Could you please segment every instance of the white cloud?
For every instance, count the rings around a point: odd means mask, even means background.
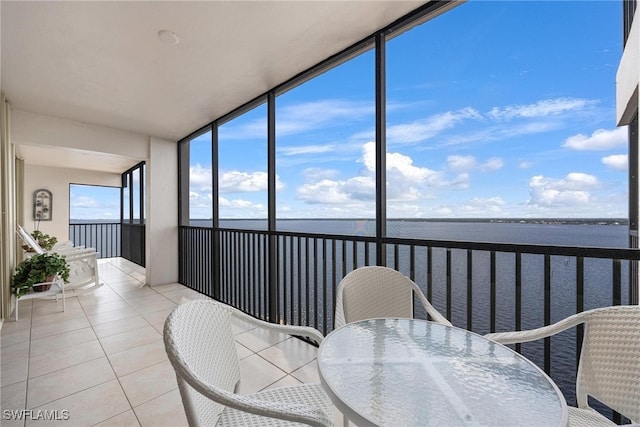
[[[312,167],[304,170],[303,175],[307,181],[325,179],[334,179],[339,176],[340,172],[336,170],[332,169],[325,169],[317,167]]]
[[[466,171],[473,170],[477,164],[476,159],[472,156],[466,156],[452,155],[447,157],[447,162],[448,168],[455,171]]]
[[[370,176],[357,176],[347,180],[344,184],[343,189],[350,197],[352,199],[364,201],[375,201],[376,182],[374,177]]]
[[[419,167],[414,165],[411,157],[398,153],[387,153],[386,157],[387,175],[394,176],[399,176],[402,180],[410,183],[423,184],[435,184],[441,181],[440,173],[425,167]]]
[[[455,214],[455,210],[450,207],[444,206],[440,206],[434,210],[440,216],[450,216]]]
[[[251,201],[240,199],[227,199],[223,197],[220,197],[219,200],[220,207],[228,208],[245,209],[254,207],[263,208],[263,205],[259,204],[254,205]]]
[[[471,107],[467,107],[456,111],[451,111],[431,116],[425,119],[419,120],[409,123],[393,125],[387,126],[386,136],[388,143],[413,143],[420,142],[433,137],[445,130],[453,127],[457,124],[468,119],[480,120],[482,118],[478,111]]]
[[[404,180],[413,183],[435,183],[440,180],[439,173],[428,168],[414,166],[413,159],[400,153],[392,153],[388,152],[386,155],[386,163],[388,179],[391,179],[390,176],[397,176]],[[376,165],[375,158],[375,142],[368,142],[362,146],[363,156],[363,162],[366,168],[369,172],[371,176],[375,176],[375,169]]]
[[[387,179],[387,198],[391,201],[406,201],[430,198],[429,191],[433,189],[447,185],[443,172],[430,169],[426,167],[415,166],[412,158],[400,153],[388,153],[386,155]],[[372,179],[375,179],[375,143],[370,142],[362,145],[364,163]]]
[[[503,107],[495,107],[486,115],[494,119],[530,118],[541,117],[563,113],[570,111],[580,110],[597,103],[597,101],[575,98],[557,98],[541,100],[533,104],[521,105],[514,105]]]
[[[388,152],[386,156],[388,214],[392,216],[414,217],[426,214],[423,205],[426,201],[435,199],[441,190],[463,190],[470,187],[471,177],[469,172],[473,170],[492,171],[503,167],[503,161],[499,158],[491,158],[480,165],[473,156],[448,156],[446,170],[436,170],[416,165],[411,157],[397,152]],[[375,143],[369,142],[362,145],[362,162],[364,166],[356,176],[344,179],[338,179],[339,171],[329,170],[323,173],[317,168],[310,168],[304,172],[307,183],[297,187],[297,198],[313,205],[321,205],[349,207],[355,210],[362,210],[366,206],[374,207],[375,198],[375,153]],[[489,205],[484,212],[496,212],[500,202],[496,199],[486,199]],[[447,170],[456,174],[447,177]]]
[[[251,173],[236,171],[230,171],[228,172],[223,172],[221,176],[219,187],[220,192],[253,192],[266,191],[268,187],[268,174],[265,172],[255,172]]]
[[[245,121],[241,121],[237,122],[233,121],[224,124],[218,128],[218,139],[223,143],[230,140],[240,140],[253,139],[266,141],[267,137],[267,123],[266,108],[265,110],[264,116],[249,122]]]
[[[463,172],[467,173],[477,169],[483,172],[489,172],[501,169],[503,167],[504,163],[502,159],[495,157],[490,158],[479,166],[475,157],[470,155],[465,156],[455,155],[447,156],[447,168],[452,171]]]
[[[189,197],[190,218],[210,218],[212,214],[212,169],[204,167],[199,164],[190,166]]]
[[[617,170],[624,171],[628,169],[628,155],[624,154],[619,154],[617,155],[612,155],[604,157],[601,160],[604,165],[612,169]]]
[[[282,147],[277,149],[279,154],[286,156],[292,156],[310,154],[321,154],[334,151],[336,147],[331,144],[325,144],[323,145],[311,145],[289,146]]]
[[[497,216],[503,213],[503,206],[505,205],[505,201],[501,197],[482,198],[473,198],[468,201],[462,206],[461,211],[470,216],[484,217],[489,216]]]
[[[88,196],[81,196],[71,193],[69,202],[70,206],[70,217],[73,219],[118,219],[120,216],[120,209],[119,196],[115,202],[115,200],[111,198],[107,199],[96,198]]]
[[[190,188],[189,197],[190,217],[195,218],[210,218],[212,213],[212,170],[197,164],[190,167]],[[266,172],[257,171],[253,172],[229,171],[221,173],[219,183],[219,193],[251,193],[267,191],[268,184]],[[263,204],[241,199],[230,199],[219,197],[221,217],[233,218],[238,217],[261,218],[266,215],[266,210]],[[281,190],[285,186],[276,175],[276,189]]]
[[[568,174],[565,178],[559,179],[549,178],[539,175],[532,177],[529,183],[530,199],[528,204],[533,206],[548,207],[582,205],[591,202],[592,196],[591,192],[600,186],[598,179],[594,176],[588,174],[577,172],[573,172]]]
[[[351,194],[344,189],[348,185],[348,181],[338,181],[323,179],[317,182],[302,185],[297,188],[297,197],[300,199],[312,204],[347,204],[352,202]],[[352,183],[351,185],[352,189],[356,187],[358,183]],[[375,189],[372,196],[375,197]]]
[[[374,118],[375,106],[373,102],[367,101],[355,101],[336,99],[326,99],[308,102],[292,104],[277,108],[277,135],[282,136],[298,134],[343,122],[347,120],[358,120],[368,117]],[[267,120],[265,107],[263,117],[249,121],[230,122],[223,125],[219,128],[219,137],[220,141],[229,140],[262,139],[267,140]]]
[[[96,200],[90,197],[86,196],[78,196],[76,197],[72,197],[70,202],[72,207],[77,208],[95,208],[99,205],[98,204]]]
[[[353,206],[354,209],[372,205],[375,200],[375,145],[372,141],[362,145],[362,161],[364,167],[357,176],[341,180],[333,173],[328,175],[320,174],[304,173],[309,182],[297,187],[297,197],[311,204],[323,204]],[[400,153],[387,153],[386,159],[387,165],[387,197],[390,202],[408,202],[427,199],[433,197],[432,193],[435,189],[447,186],[455,188],[462,188],[468,186],[468,174],[459,174],[456,180],[450,181],[446,180],[442,171],[435,171],[425,167],[420,167],[413,164],[413,159]]]
[[[489,159],[480,166],[480,170],[484,172],[488,172],[497,170],[501,169],[504,165],[504,161],[500,158],[494,157]]]
[[[599,129],[595,131],[589,136],[581,134],[575,135],[568,138],[563,145],[564,148],[582,151],[591,150],[606,150],[626,147],[628,140],[628,132],[626,127],[621,127],[611,130]]]
[[[397,202],[387,206],[387,214],[389,218],[425,218],[425,213],[422,207],[416,203],[406,202]],[[391,232],[394,228],[394,223],[392,223],[387,225],[390,227]]]
[[[207,189],[211,190],[212,176],[212,169],[203,167],[199,164],[195,164],[190,167],[189,183],[192,188]]]
[[[552,131],[557,129],[562,125],[556,121],[539,121],[512,123],[508,126],[500,125],[493,125],[478,131],[471,131],[468,133],[454,135],[443,137],[444,145],[448,146],[453,145],[469,144],[475,142],[479,142],[484,143],[494,141],[506,140],[523,135],[533,135]]]
[[[462,173],[458,175],[451,181],[451,184],[452,188],[459,190],[465,189],[469,188],[470,176],[468,173]]]
[[[266,172],[258,171],[254,172],[228,171],[221,174],[219,185],[219,190],[221,193],[244,192],[254,192],[267,191],[268,187],[268,175]],[[284,189],[284,185],[276,174],[276,190]]]
[[[267,214],[267,210],[264,204],[260,203],[256,203],[243,199],[228,199],[223,197],[219,197],[220,216],[223,218],[266,218]]]
[[[533,163],[525,160],[526,161],[521,161],[518,166],[521,169],[531,169],[529,168],[533,167]]]
[[[291,105],[283,107],[278,110],[277,127],[277,133],[279,136],[296,134],[323,127],[329,124],[343,123],[346,119],[353,120],[369,117],[373,119],[375,112],[375,107],[373,102],[365,101],[360,102],[336,99],[327,99],[310,102]]]

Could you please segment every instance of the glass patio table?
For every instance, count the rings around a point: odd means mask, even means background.
[[[466,330],[419,319],[373,319],[348,324],[329,333],[320,346],[317,362],[321,383],[336,406],[350,421],[360,426],[545,426],[567,426],[568,412],[565,399],[554,382],[532,362],[509,348]]]

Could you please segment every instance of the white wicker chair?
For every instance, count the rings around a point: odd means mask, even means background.
[[[164,339],[166,351],[175,371],[184,408],[190,426],[283,426],[299,423],[317,426],[332,426],[331,402],[318,383],[277,388],[250,395],[236,394],[240,380],[240,367],[231,326],[231,315],[261,327],[273,329],[280,332],[309,337],[319,342],[323,339],[323,335],[313,328],[271,324],[254,318],[230,306],[211,300],[196,299],[181,304],[173,310],[166,320],[164,328]]]
[[[431,305],[415,282],[396,270],[390,268],[378,266],[368,266],[354,269],[342,279],[337,290],[334,328],[363,319],[390,317],[413,318],[413,295],[417,296],[430,318],[435,321],[447,325],[452,324]]]
[[[486,337],[501,344],[509,344],[532,341],[544,338],[584,323],[584,337],[577,375],[576,386],[577,408],[569,407],[569,425],[591,427],[616,425],[588,405],[588,396],[593,397],[629,419],[634,423],[640,423],[640,306],[633,306],[615,306],[589,310],[573,315],[554,324],[536,329],[524,331],[495,333],[487,334]]]

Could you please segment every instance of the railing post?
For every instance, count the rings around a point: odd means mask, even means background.
[[[220,233],[218,228],[213,228],[211,231],[211,252],[212,264],[210,282],[211,280],[212,297],[217,300],[220,300],[221,295],[220,264]]]
[[[635,117],[628,126],[629,139],[628,172],[628,192],[629,242],[629,248],[636,248],[640,247],[639,243],[640,214],[639,210],[640,184],[640,163],[639,165],[640,148],[638,142],[638,116],[636,111]],[[640,270],[638,261],[631,261],[629,271],[629,304],[639,304],[640,282],[639,278]],[[632,8],[625,1],[625,7]],[[633,8],[635,11],[635,4]]]
[[[275,93],[272,91],[268,93],[267,102],[267,147],[268,191],[268,229],[269,233],[268,274],[268,320],[275,323],[279,323],[278,312],[278,296],[277,285],[278,277],[277,273],[278,255],[277,235],[274,234],[276,230],[276,164],[275,141],[275,111],[276,107],[275,100]]]
[[[375,70],[376,102],[376,264],[382,266],[386,265],[386,253],[385,246],[382,240],[386,235],[386,90],[385,55],[385,38],[383,34],[378,33],[375,38]]]
[[[544,326],[551,324],[551,258],[549,254],[545,254],[544,257]],[[551,338],[547,336],[544,340],[544,369],[547,374],[550,374],[551,366]]]
[[[211,147],[212,181],[212,210],[211,214],[213,219],[212,226],[211,243],[212,247],[211,254],[212,265],[210,277],[212,290],[212,297],[219,301],[222,295],[221,258],[221,241],[219,227],[219,182],[218,178],[219,174],[219,152],[218,123],[214,122],[211,126]]]
[[[473,252],[471,249],[467,249],[467,315],[467,329],[472,331],[473,327]]]

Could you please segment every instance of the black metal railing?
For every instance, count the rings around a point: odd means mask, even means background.
[[[180,226],[180,282],[192,288],[261,318],[283,323],[313,326],[325,334],[332,331],[336,289],[342,277],[355,268],[375,264],[378,247],[384,248],[387,266],[397,269],[418,283],[429,300],[455,325],[482,334],[494,331],[527,329],[549,324],[575,313],[600,306],[637,303],[629,277],[640,259],[640,250],[628,249],[432,240],[385,238],[378,242],[372,237],[225,229]],[[575,376],[582,330],[577,328],[558,337],[548,338],[540,342],[517,345],[516,349],[535,362],[554,378],[569,401],[574,399]],[[417,304],[416,315],[422,317],[421,308]],[[270,318],[272,312],[278,313],[276,319]]]
[[[111,223],[69,223],[69,239],[76,246],[81,246],[95,248],[98,253],[99,258],[121,257],[121,225],[118,221]]]
[[[123,222],[121,225],[122,229],[121,238],[122,239],[121,244],[122,257],[139,265],[145,268],[146,248],[145,240],[146,238],[146,229],[144,221],[137,220],[134,222]]]
[[[386,238],[381,241],[386,249],[387,265],[402,272],[417,282],[445,315],[467,329],[489,332],[501,327],[520,327],[529,322],[523,305],[531,305],[527,291],[523,291],[523,285],[538,285],[542,297],[541,308],[546,322],[552,321],[552,311],[558,315],[591,308],[599,303],[616,304],[627,303],[633,299],[633,288],[629,286],[629,269],[640,256],[640,251],[633,249],[453,241]],[[180,282],[197,290],[222,300],[261,318],[268,318],[269,304],[268,280],[271,267],[276,269],[278,302],[278,321],[295,324],[307,324],[327,333],[332,329],[334,291],[342,277],[357,267],[376,264],[376,238],[370,237],[287,232],[274,232],[234,229],[221,229],[216,232],[206,227],[180,227]],[[553,307],[553,293],[571,287],[571,308]],[[500,311],[506,290],[512,293],[509,303],[513,308],[513,316],[507,317]],[[275,238],[276,262],[270,265],[269,240]],[[478,314],[473,307],[487,303],[486,313]],[[218,257],[214,257],[214,238],[219,240]],[[457,297],[462,293],[464,297],[461,302]],[[596,278],[602,285],[594,286]],[[590,295],[585,286],[593,288]],[[562,303],[567,303],[566,291]],[[478,292],[486,294],[479,299]],[[608,294],[603,296],[605,286]]]
[[[209,296],[214,296],[212,268],[213,263],[212,240],[213,234],[211,228],[201,227],[179,227],[179,282],[192,289]]]

